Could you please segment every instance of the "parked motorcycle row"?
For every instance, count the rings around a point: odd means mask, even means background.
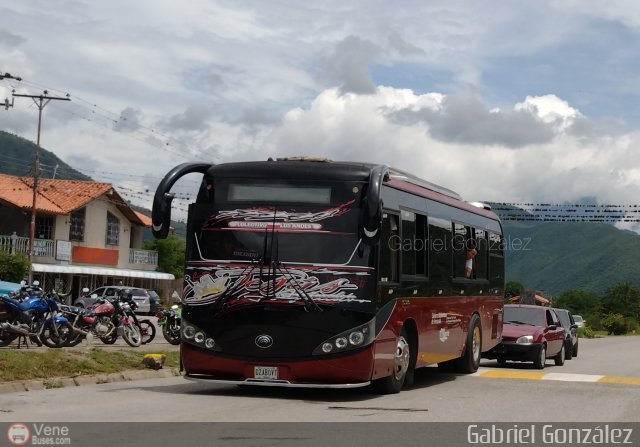
[[[124,288],[112,299],[100,299],[89,309],[60,304],[59,298],[55,292],[45,293],[36,280],[31,286],[23,285],[19,291],[8,296],[0,295],[0,347],[8,345],[17,339],[19,345],[28,341],[39,346],[44,345],[51,348],[74,347],[86,339],[89,343],[97,338],[106,344],[114,344],[120,335],[129,346],[137,347],[152,341],[156,334],[156,328],[150,319],[139,319],[135,311],[137,306],[130,293]],[[176,345],[180,343],[180,316],[181,306],[175,305],[170,309],[163,309],[156,314],[164,337],[170,343]]]

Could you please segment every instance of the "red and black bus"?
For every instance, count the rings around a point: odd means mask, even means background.
[[[247,385],[349,388],[375,384],[384,393],[398,392],[413,379],[414,369],[436,363],[441,369],[471,373],[477,370],[482,353],[497,344],[501,338],[504,277],[504,266],[501,223],[487,205],[466,203],[456,193],[387,166],[301,158],[214,164],[190,163],[177,166],[164,177],[154,197],[153,230],[156,238],[166,237],[169,227],[173,184],[187,173],[203,173],[203,179],[195,203],[190,204],[188,214],[182,320],[181,364],[186,378]]]

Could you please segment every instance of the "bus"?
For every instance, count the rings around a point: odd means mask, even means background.
[[[169,232],[172,198],[171,188],[180,177],[197,172],[203,175],[197,197],[188,209],[181,337],[181,366],[184,378],[231,384],[271,386],[345,388],[373,385],[382,393],[395,393],[412,383],[415,369],[435,364],[444,371],[475,373],[482,355],[501,340],[504,285],[503,237],[500,220],[487,204],[464,202],[457,193],[388,166],[302,157],[219,164],[188,163],[177,166],[164,177],[155,193],[152,213],[154,237],[165,238]]]

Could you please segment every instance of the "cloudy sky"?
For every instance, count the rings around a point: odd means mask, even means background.
[[[0,1],[0,69],[24,80],[0,80],[0,99],[17,93],[70,95],[71,102],[53,101],[44,109],[41,143],[69,164],[97,180],[114,182],[128,199],[146,200],[166,171],[184,161],[263,160],[270,156],[311,155],[341,160],[361,160],[394,165],[461,193],[465,199],[505,202],[576,202],[595,199],[600,203],[636,204],[640,195],[640,76],[640,5],[637,1],[543,0],[522,2],[434,1],[300,1],[126,0],[4,0]],[[16,98],[13,109],[0,109],[0,128],[35,141],[38,109],[27,98]],[[187,194],[190,184],[177,185],[180,193]]]

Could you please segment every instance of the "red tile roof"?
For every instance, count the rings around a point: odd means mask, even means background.
[[[134,211],[130,207],[114,189],[111,183],[75,180],[45,179],[39,179],[36,206],[37,211],[55,214],[68,214],[72,211],[81,207],[103,195],[107,195],[108,199],[112,201],[129,220],[140,225],[148,226],[146,221]],[[17,177],[4,174],[0,174],[0,200],[24,209],[31,209],[33,201],[33,177]]]

